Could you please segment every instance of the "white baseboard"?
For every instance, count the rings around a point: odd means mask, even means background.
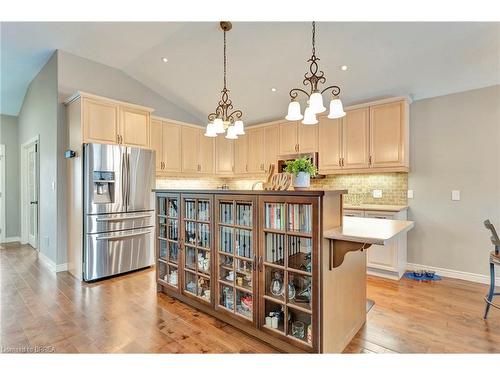
[[[453,270],[442,268],[424,265],[419,264],[407,263],[407,269],[411,271],[419,269],[436,271],[434,272],[440,276],[469,281],[484,284],[490,284],[490,275],[485,275]],[[495,283],[500,286],[500,277],[495,277]]]
[[[57,264],[56,267],[56,272],[60,272],[67,271],[68,269],[68,263],[64,263],[60,264]]]
[[[56,267],[55,262],[54,262],[44,254],[42,252],[38,251],[38,256],[41,261],[53,272],[56,272]]]
[[[20,242],[20,237],[16,236],[17,237],[5,237],[3,241],[2,241],[3,243]]]

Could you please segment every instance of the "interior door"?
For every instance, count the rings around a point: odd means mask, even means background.
[[[36,249],[38,248],[38,225],[39,209],[38,194],[39,190],[38,183],[38,177],[39,175],[38,170],[39,166],[38,157],[38,143],[36,142],[29,147],[27,151],[28,155],[28,174],[27,183],[29,204],[28,227],[28,241],[31,246]]]

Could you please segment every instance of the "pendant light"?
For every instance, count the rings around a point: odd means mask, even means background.
[[[291,121],[296,121],[301,120],[304,125],[312,125],[318,123],[316,115],[325,111],[326,109],[323,103],[323,98],[322,94],[327,91],[331,90],[330,110],[327,118],[339,118],[345,116],[342,103],[339,98],[340,88],[334,85],[327,87],[320,91],[317,84],[324,84],[326,81],[323,71],[319,70],[318,63],[320,59],[316,57],[315,42],[316,26],[314,20],[312,23],[312,55],[308,61],[310,62],[309,71],[304,75],[303,86],[310,86],[309,92],[300,88],[293,88],[289,93],[291,101],[288,107],[288,112],[285,119]],[[308,105],[302,117],[300,103],[296,100],[300,92],[308,97]]]

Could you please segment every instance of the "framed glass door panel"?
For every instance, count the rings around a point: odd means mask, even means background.
[[[316,350],[318,346],[318,323],[319,319],[318,302],[318,276],[319,256],[318,252],[319,232],[318,198],[314,197],[288,196],[263,196],[259,196],[260,218],[260,256],[263,260],[263,264],[259,269],[260,298],[259,303],[259,325],[265,330],[307,350]]]
[[[256,221],[255,201],[254,197],[216,195],[215,208],[217,220],[216,239],[216,261],[217,267],[216,308],[242,321],[256,323],[256,285],[255,281],[256,267],[256,255],[255,230],[252,226]]]
[[[195,297],[204,302],[211,304],[213,303],[212,260],[213,241],[212,237],[213,223],[211,223],[213,206],[211,196],[202,194],[187,194],[182,196],[182,217],[184,238],[182,239],[183,245],[183,263],[184,273],[183,292],[190,296]]]
[[[156,242],[157,252],[157,278],[166,286],[175,289],[177,292],[179,288],[179,249],[179,208],[180,196],[177,194],[166,193],[161,195],[157,196],[157,202],[156,206],[157,214],[157,238]]]

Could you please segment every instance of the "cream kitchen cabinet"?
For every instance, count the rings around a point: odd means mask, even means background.
[[[248,138],[248,152],[247,150],[248,158],[247,156],[248,164],[248,173],[255,174],[264,173],[266,169],[265,162],[266,164],[265,143],[265,134],[266,136],[265,128],[257,128],[253,129],[248,129],[246,133],[246,137]]]
[[[182,125],[181,127],[182,149],[182,173],[190,175],[193,174],[214,174],[214,138],[209,138],[204,136],[204,129],[199,127],[194,126]]]
[[[133,104],[118,101],[83,92],[79,92],[66,100],[65,103],[71,116],[68,116],[68,125],[71,139],[82,143],[92,143],[121,144],[133,147],[150,148],[151,116],[152,108],[145,107]]]
[[[343,121],[341,118],[337,119],[329,119],[326,117],[320,117],[318,126],[319,134],[319,172],[323,174],[331,173],[342,168],[342,129]]]
[[[386,103],[378,105],[370,106],[370,145],[371,167],[376,168],[408,166],[408,146],[409,142],[408,125],[408,103],[405,101],[395,101],[397,102]]]
[[[386,245],[373,245],[367,249],[367,274],[391,279],[398,280],[402,277],[406,270],[407,262],[407,234],[403,233],[394,238]],[[407,210],[403,209],[398,212],[382,211],[343,209],[344,216],[349,216],[381,219],[402,220],[407,220]]]
[[[343,169],[361,169],[370,167],[370,137],[369,108],[361,108],[355,110],[347,111],[345,116],[342,120],[342,160],[341,164]]]
[[[318,125],[304,125],[299,122],[287,122],[279,124],[279,132],[280,142],[279,147],[280,155],[316,152],[318,151]]]
[[[157,118],[153,118],[151,122],[151,148],[156,151],[156,171],[157,175],[162,175],[174,172],[181,172],[181,126],[177,124],[167,122]]]
[[[216,170],[216,174],[225,175],[232,175],[234,172],[234,141],[227,139],[223,136],[218,136],[216,139],[216,161],[215,166]]]
[[[279,125],[270,125],[263,128],[265,133],[264,138],[264,170],[267,174],[269,165],[274,164],[277,169],[278,152],[279,148]]]
[[[249,157],[248,159],[249,142],[248,135],[242,135],[244,136],[239,136],[239,138],[233,141],[234,145],[234,174],[244,174],[248,172],[248,165]]]

